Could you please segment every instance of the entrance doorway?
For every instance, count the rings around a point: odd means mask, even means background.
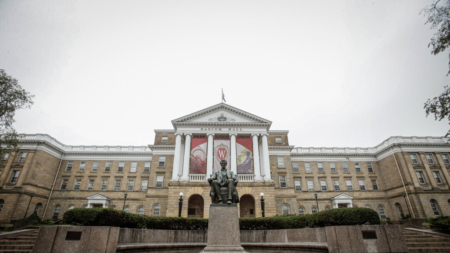
[[[346,203],[340,203],[339,205],[338,203],[338,208],[347,208],[348,206],[348,204]]]
[[[255,218],[255,201],[253,197],[253,196],[246,194],[247,195],[243,195],[240,199],[240,204],[239,202],[240,208],[240,217],[253,218]]]
[[[204,206],[204,202],[203,197],[197,194],[193,194],[189,199],[188,204],[188,218],[203,218]]]

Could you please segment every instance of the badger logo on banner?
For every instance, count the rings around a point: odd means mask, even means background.
[[[214,157],[215,157],[214,161],[214,165],[213,172],[218,171],[221,169],[220,162],[222,160],[226,160],[227,162],[227,169],[230,170],[230,140],[228,139],[215,139],[214,142]]]
[[[237,173],[240,174],[252,174],[254,173],[253,160],[253,152],[252,139],[237,139],[236,143],[237,167]]]
[[[206,174],[207,148],[207,139],[205,138],[193,138],[191,144],[190,165],[190,174]]]

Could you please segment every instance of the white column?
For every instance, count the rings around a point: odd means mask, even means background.
[[[237,174],[237,168],[236,145],[236,135],[238,134],[230,134],[231,140],[231,171],[235,174]]]
[[[271,177],[270,168],[270,164],[269,155],[267,134],[262,134],[262,142],[263,154],[263,158],[262,160],[264,164],[265,172],[265,181],[272,181]]]
[[[193,134],[188,133],[186,134],[185,135],[185,144],[184,161],[182,177],[182,181],[188,181],[189,177],[189,168],[190,162],[191,136]]]
[[[258,138],[258,134],[252,134],[253,153],[254,174],[255,175],[254,179],[256,180],[254,181],[261,181],[261,174],[259,158]]]
[[[259,160],[261,176],[264,181],[265,179],[265,170],[263,160],[263,155],[262,140],[260,139],[258,143],[259,153]]]
[[[180,160],[181,152],[180,154],[181,144],[181,134],[177,133],[175,134],[176,138],[175,148],[174,157],[173,168],[172,177],[171,181],[177,181],[178,179]]]
[[[206,178],[209,178],[212,173],[213,173],[213,169],[214,155],[213,150],[214,146],[213,141],[214,134],[212,133],[208,133],[207,136],[208,136],[207,151],[207,165]]]

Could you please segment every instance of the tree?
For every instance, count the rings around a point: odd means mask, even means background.
[[[16,131],[12,126],[15,121],[14,118],[16,110],[24,108],[30,108],[33,103],[32,99],[34,96],[27,92],[19,85],[17,80],[7,75],[3,69],[0,69],[0,155],[2,158],[5,154],[9,154],[12,152],[16,152],[19,148],[19,136]]]

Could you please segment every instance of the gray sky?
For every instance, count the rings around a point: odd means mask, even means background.
[[[272,130],[290,130],[290,144],[298,146],[374,146],[391,136],[443,136],[449,128],[448,121],[436,122],[433,117],[425,117],[423,103],[429,98],[439,95],[448,81],[447,55],[432,56],[427,46],[434,31],[424,24],[426,18],[418,13],[432,0],[342,1],[112,1],[0,1],[0,67],[19,81],[24,88],[36,96],[32,109],[19,111],[16,115],[16,129],[23,133],[47,133],[68,145],[141,145],[152,144],[154,140],[154,129],[172,128],[171,120],[220,102],[222,86],[229,104],[272,121]]]

